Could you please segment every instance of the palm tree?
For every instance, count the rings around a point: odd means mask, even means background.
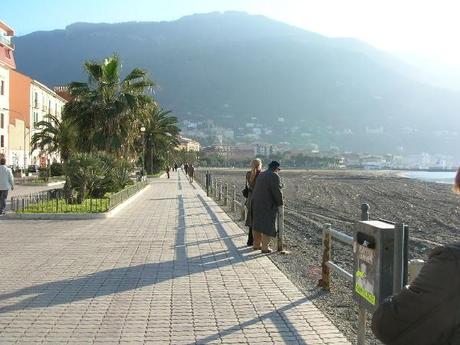
[[[31,152],[38,149],[49,154],[59,153],[63,162],[67,162],[70,157],[70,154],[75,150],[76,132],[71,122],[67,120],[61,120],[53,115],[49,114],[44,117],[44,119],[36,124],[39,130],[40,131],[33,134],[31,140]]]
[[[147,172],[152,173],[154,169],[154,160],[157,160],[162,157],[164,161],[168,157],[169,153],[177,147],[179,143],[178,136],[180,130],[178,126],[178,122],[177,117],[169,116],[170,112],[157,107],[152,107],[147,115],[147,119],[144,144],[146,147],[145,157],[144,158],[147,163]]]
[[[134,141],[138,136],[137,129],[144,120],[147,109],[153,105],[153,99],[145,92],[155,86],[154,82],[148,78],[146,72],[138,68],[133,69],[122,81],[120,77],[121,63],[117,55],[113,55],[102,62],[88,61],[83,64],[89,78],[87,83],[74,82],[69,85],[69,92],[75,98],[66,104],[63,116],[70,119],[75,123],[80,138],[77,143],[79,150],[86,152],[92,152],[100,150],[126,157],[134,154]]]

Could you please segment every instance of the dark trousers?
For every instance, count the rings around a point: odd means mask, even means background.
[[[253,244],[253,236],[252,227],[249,227],[248,235],[247,244],[248,246],[252,246]]]
[[[6,202],[8,195],[8,190],[0,190],[0,213],[4,212],[6,207]]]

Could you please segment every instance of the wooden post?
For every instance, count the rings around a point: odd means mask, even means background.
[[[277,250],[280,252],[284,252],[283,246],[284,228],[284,205],[278,207],[277,220],[277,231],[278,229],[277,236]]]
[[[318,286],[322,287],[324,291],[325,290],[330,291],[330,269],[327,265],[327,263],[331,258],[331,233],[327,230],[331,229],[331,224],[327,223],[323,225],[323,244],[322,267],[322,277],[318,283]]]

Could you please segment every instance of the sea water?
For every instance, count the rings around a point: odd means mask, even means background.
[[[409,178],[423,180],[423,181],[440,183],[451,184],[453,183],[455,178],[456,172],[452,171],[434,172],[436,171],[403,171],[402,175]]]

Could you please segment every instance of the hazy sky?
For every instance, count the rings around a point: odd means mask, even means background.
[[[2,6],[0,18],[15,29],[17,36],[40,30],[62,29],[67,25],[77,21],[96,22],[147,21],[173,20],[189,14],[215,11],[236,10],[244,11],[254,14],[260,14],[329,36],[341,36],[358,38],[382,49],[393,52],[410,52],[442,62],[460,64],[460,22],[458,18],[460,11],[460,1],[456,0],[235,0],[82,0],[75,1],[54,0],[16,0]]]

